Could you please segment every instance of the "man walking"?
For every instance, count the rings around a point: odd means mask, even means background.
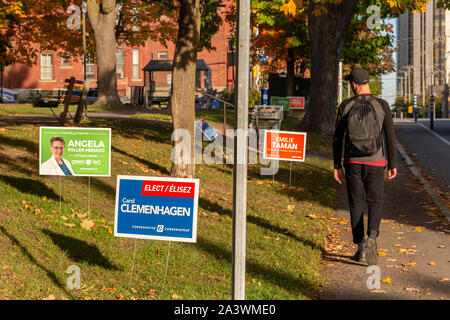
[[[353,241],[358,247],[354,259],[360,262],[366,262],[370,265],[377,265],[377,250],[376,239],[379,234],[379,228],[382,216],[384,189],[384,170],[387,165],[389,179],[393,179],[397,174],[395,159],[396,152],[395,147],[394,125],[389,105],[385,100],[374,97],[370,92],[368,72],[361,67],[353,70],[345,79],[349,81],[355,97],[343,101],[338,108],[333,146],[334,166],[334,178],[341,184],[345,177],[351,218]],[[365,240],[363,211],[366,204],[368,209],[368,222],[367,231],[368,239]]]

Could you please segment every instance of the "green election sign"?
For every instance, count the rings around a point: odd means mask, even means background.
[[[289,111],[290,101],[291,100],[287,97],[285,97],[271,96],[271,105],[283,106],[283,110],[285,111]]]
[[[111,128],[85,128],[63,127],[40,127],[40,154],[39,152],[40,175],[91,176],[111,176]]]

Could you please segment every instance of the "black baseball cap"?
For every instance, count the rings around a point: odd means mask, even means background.
[[[359,85],[364,84],[369,82],[369,74],[365,69],[361,68],[357,68],[353,70],[352,70],[350,74],[344,77],[345,80],[351,81]]]

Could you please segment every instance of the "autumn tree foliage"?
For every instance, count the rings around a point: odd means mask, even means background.
[[[390,51],[377,52],[376,48],[385,45],[389,41],[388,37],[382,40],[368,32],[364,35],[363,30],[358,30],[360,23],[353,19],[361,10],[371,5],[375,5],[381,8],[381,18],[397,15],[407,11],[423,10],[427,0],[389,0],[385,1],[377,0],[373,1],[365,0],[312,0],[308,1],[294,0],[284,0],[281,8],[285,14],[293,16],[307,14],[307,24],[309,40],[311,71],[311,89],[309,102],[305,116],[299,126],[301,130],[318,132],[328,134],[333,134],[337,95],[337,75],[339,59],[345,57],[348,63],[358,60],[376,69],[375,65],[389,58]],[[351,46],[344,56],[345,51],[344,46],[348,32],[353,27],[353,36],[361,37],[361,41],[354,43],[353,49]],[[373,46],[373,54],[370,61],[360,53]],[[291,29],[296,26],[290,25]],[[352,27],[352,20],[355,24]],[[375,72],[384,70],[374,70]]]

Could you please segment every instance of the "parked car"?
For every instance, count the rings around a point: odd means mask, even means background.
[[[86,98],[88,106],[90,104],[93,104],[97,99],[97,89],[93,88],[91,89],[89,89],[88,94]],[[71,100],[70,104],[78,104],[81,97],[82,91],[80,90],[73,90],[72,93]],[[62,93],[62,97],[61,101],[64,101],[67,90],[64,90]]]
[[[3,103],[8,103],[15,104],[19,103],[18,98],[18,93],[10,89],[4,88],[3,89],[3,97],[2,99]]]

